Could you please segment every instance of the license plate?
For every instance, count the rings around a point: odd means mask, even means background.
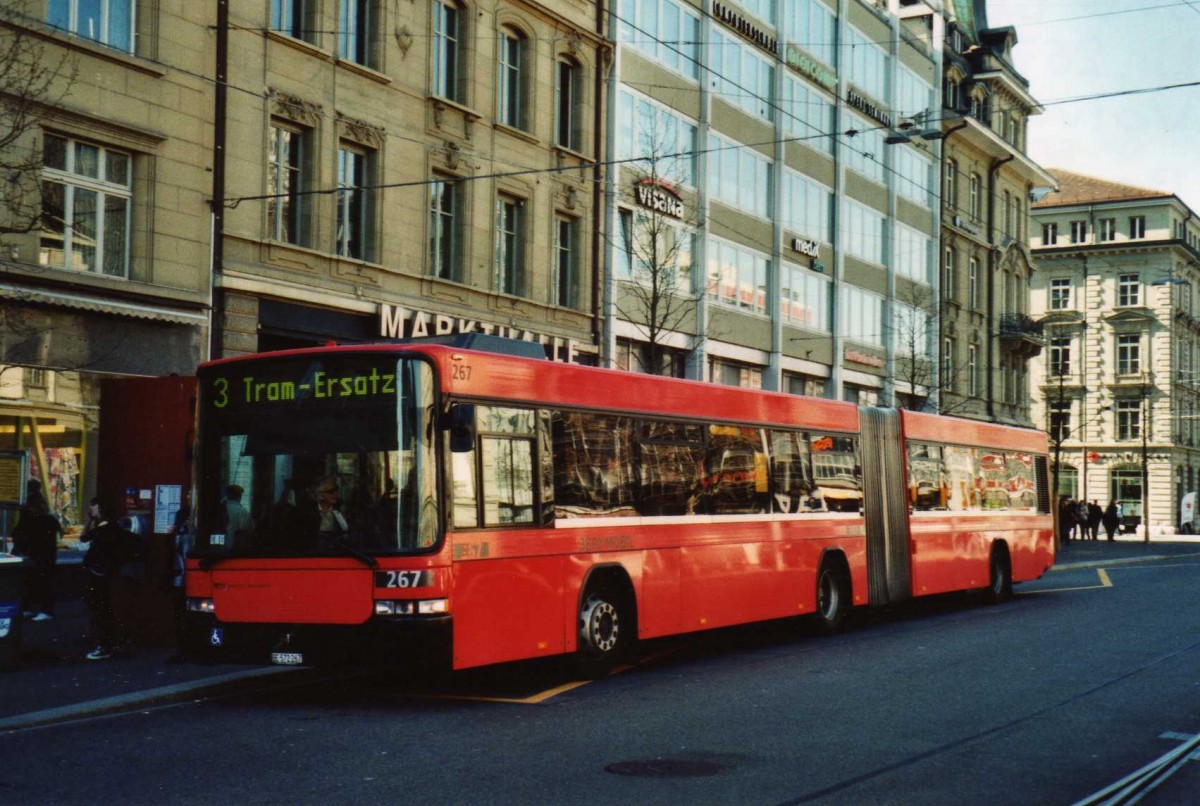
[[[299,665],[303,664],[303,657],[302,653],[290,652],[271,652],[271,662],[278,665]]]

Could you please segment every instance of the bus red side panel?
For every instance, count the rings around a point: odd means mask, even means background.
[[[561,653],[565,651],[560,615],[564,596],[563,583],[565,557],[560,556],[495,559],[459,559],[454,563],[453,630],[454,668],[463,668]]]
[[[1014,581],[1026,581],[1040,577],[1053,562],[1053,546],[1049,515],[1010,513],[965,515],[917,515],[912,518],[913,552],[912,560],[913,594],[917,596],[984,587],[989,583],[991,547],[995,541],[1002,540],[1008,546]]]

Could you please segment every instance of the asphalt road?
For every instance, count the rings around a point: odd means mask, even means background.
[[[970,596],[953,596],[852,616],[847,633],[831,638],[810,638],[794,623],[779,623],[646,644],[638,664],[600,681],[578,684],[560,663],[522,664],[458,674],[436,684],[374,674],[265,682],[249,690],[66,724],[0,734],[0,803],[171,803],[788,804],[1075,804],[1168,753],[1200,732],[1200,555],[1063,570],[1023,587],[1012,602],[988,608]],[[1200,766],[1186,761],[1142,803],[1200,803]]]

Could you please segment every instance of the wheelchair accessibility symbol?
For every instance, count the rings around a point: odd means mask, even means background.
[[[212,628],[210,632],[210,645],[214,647],[219,647],[223,645],[223,632],[222,628]]]

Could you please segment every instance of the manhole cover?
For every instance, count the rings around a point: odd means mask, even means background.
[[[697,777],[717,775],[727,768],[723,765],[715,762],[665,759],[616,762],[605,767],[605,771],[620,775],[643,777]]]

